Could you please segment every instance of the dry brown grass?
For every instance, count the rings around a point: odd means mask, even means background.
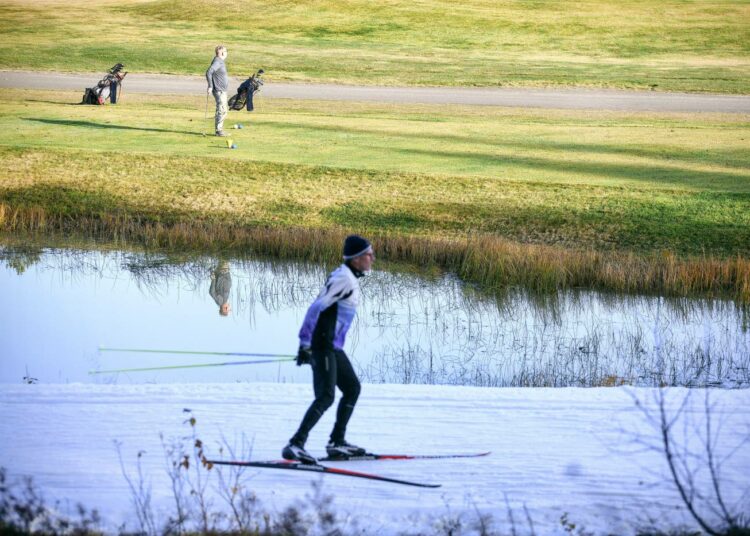
[[[638,255],[623,253],[571,250],[553,246],[515,243],[499,237],[478,235],[460,239],[410,237],[395,235],[373,236],[378,256],[392,262],[404,262],[423,267],[433,266],[455,273],[463,279],[491,291],[514,286],[523,286],[536,291],[547,292],[557,289],[582,287],[629,293],[654,293],[683,296],[731,296],[741,302],[750,302],[750,260],[743,258],[720,259],[710,257],[681,259],[671,254]],[[134,242],[144,244],[148,247],[231,251],[287,259],[304,259],[316,262],[328,262],[338,257],[345,231],[328,229],[257,227],[233,224],[189,221],[162,223],[125,215],[100,215],[72,219],[61,216],[49,216],[41,208],[13,208],[0,203],[0,231],[15,233],[61,233],[125,244]]]

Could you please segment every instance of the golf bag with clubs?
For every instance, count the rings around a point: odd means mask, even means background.
[[[261,69],[251,76],[238,87],[236,95],[232,96],[228,101],[229,110],[241,111],[243,107],[246,107],[247,111],[253,111],[253,95],[258,92],[263,84],[262,76],[265,70]]]
[[[116,104],[117,100],[119,86],[127,73],[123,71],[124,65],[120,63],[116,63],[108,72],[94,87],[86,88],[84,94],[81,104],[102,105],[108,100],[113,104]]]

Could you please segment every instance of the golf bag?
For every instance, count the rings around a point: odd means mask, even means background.
[[[258,92],[263,84],[262,76],[265,70],[261,69],[245,81],[238,87],[236,95],[232,96],[228,101],[229,110],[241,111],[243,107],[246,107],[247,111],[253,111],[253,95]]]
[[[117,103],[118,89],[127,73],[122,71],[124,65],[120,63],[116,63],[108,72],[94,87],[86,88],[84,94],[81,104],[102,105],[108,100],[113,104]]]

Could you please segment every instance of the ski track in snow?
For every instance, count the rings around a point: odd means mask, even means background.
[[[382,454],[441,454],[492,451],[488,457],[465,459],[353,462],[340,466],[410,480],[441,483],[444,487],[432,490],[340,477],[261,469],[247,469],[248,482],[269,512],[279,512],[311,495],[313,482],[322,480],[324,493],[333,495],[336,511],[357,526],[376,534],[430,530],[438,518],[460,514],[470,524],[478,511],[492,515],[496,528],[509,528],[506,497],[520,533],[527,527],[524,506],[529,510],[537,534],[564,533],[558,519],[566,512],[573,523],[598,533],[632,533],[636,523],[656,519],[667,527],[694,526],[670,481],[663,454],[641,448],[634,440],[640,432],[649,442],[659,439],[633,401],[635,396],[656,415],[655,389],[577,388],[524,389],[410,385],[365,385],[348,430],[347,439]],[[145,451],[141,461],[153,487],[153,502],[164,513],[173,506],[159,433],[169,441],[190,435],[183,408],[190,408],[197,420],[197,436],[204,441],[210,458],[219,458],[218,446],[222,439],[239,448],[243,433],[252,444],[252,460],[277,459],[312,398],[311,386],[296,384],[244,383],[240,384],[121,385],[0,385],[0,455],[11,478],[30,474],[47,497],[98,509],[113,528],[126,521],[135,529],[128,485],[122,475],[114,442],[119,440],[127,469],[134,475],[138,451]],[[713,390],[709,394],[718,407],[711,420],[715,429],[722,423],[718,455],[728,454],[750,432],[750,390]],[[745,444],[722,469],[722,485],[732,504],[749,488],[750,448]],[[699,448],[698,433],[704,426],[704,391],[693,391],[683,421],[688,427],[675,436]],[[336,411],[332,407],[311,434],[307,448],[322,456]],[[668,409],[675,411],[688,389],[668,389]]]

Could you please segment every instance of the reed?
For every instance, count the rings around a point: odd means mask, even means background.
[[[489,290],[501,290],[510,286],[521,286],[540,292],[582,287],[626,293],[656,293],[675,296],[730,296],[741,302],[750,303],[750,260],[739,256],[724,259],[710,256],[680,258],[670,253],[632,253],[566,249],[558,246],[521,243],[490,235],[476,235],[463,238],[432,238],[392,233],[373,236],[378,256],[389,262],[409,263],[423,268],[434,267],[455,273],[464,280]],[[157,221],[146,216],[108,213],[71,217],[64,214],[49,214],[39,207],[14,207],[0,203],[0,231],[15,234],[64,234],[109,241],[116,244],[139,243],[147,247],[172,249],[234,252],[259,255],[282,259],[302,259],[314,262],[330,263],[339,259],[341,244],[348,231],[336,228],[271,227],[196,220]]]

